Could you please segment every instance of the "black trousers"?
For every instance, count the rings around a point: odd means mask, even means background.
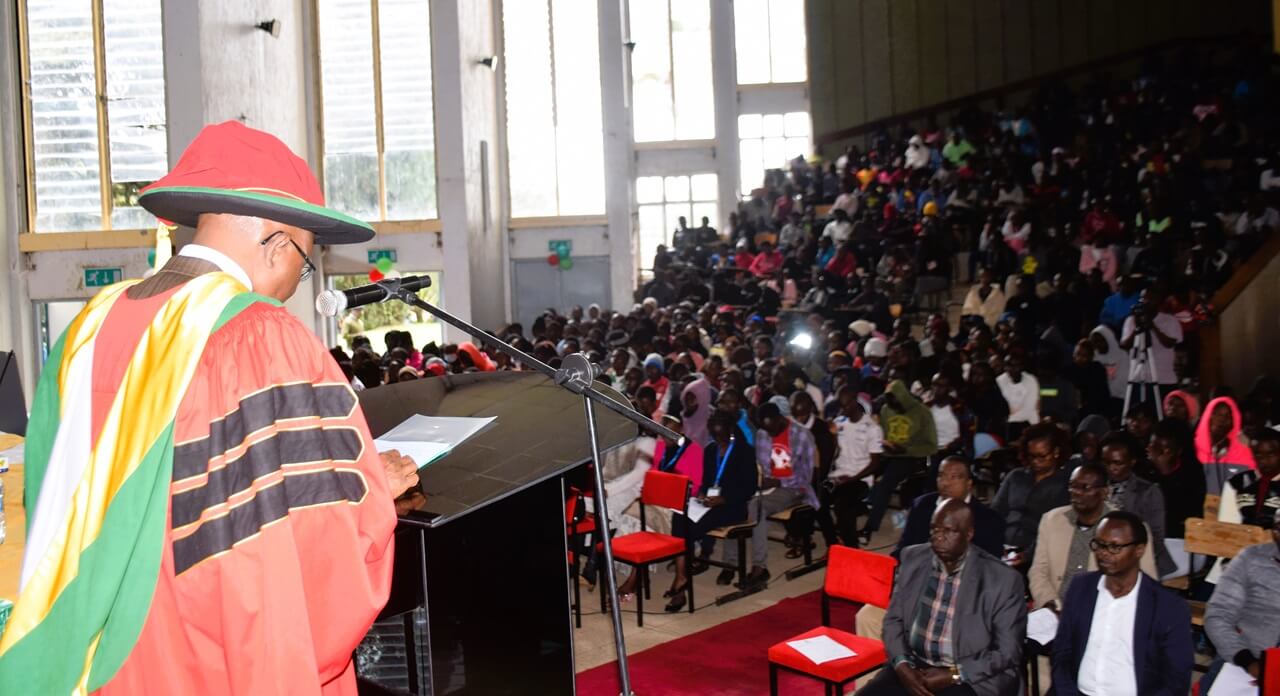
[[[922,457],[903,457],[899,456],[887,457],[882,456],[884,462],[883,469],[871,490],[870,497],[870,509],[865,530],[871,532],[878,531],[889,504],[890,497],[900,484],[912,475],[924,469],[927,460]],[[909,506],[909,497],[905,502]]]
[[[831,537],[836,537],[839,543],[854,548],[858,547],[858,529],[857,518],[867,513],[866,498],[870,489],[868,485],[860,479],[851,479],[829,490],[826,486],[819,487],[818,494],[823,507],[818,511],[818,521],[829,547],[833,542]]]
[[[902,686],[894,669],[886,665],[870,682],[856,692],[856,696],[910,696],[903,686]],[[963,684],[949,687],[936,693],[935,696],[976,696],[976,692],[968,685]]]

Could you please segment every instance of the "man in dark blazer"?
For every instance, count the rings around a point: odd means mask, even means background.
[[[909,512],[903,532],[892,555],[898,559],[905,547],[928,542],[933,514],[947,499],[962,500],[970,506],[974,514],[974,545],[997,557],[1003,554],[1005,519],[972,496],[973,482],[969,461],[959,456],[949,456],[940,463],[937,479],[937,492],[924,494],[916,498]]]
[[[1158,485],[1134,474],[1135,466],[1143,454],[1136,440],[1126,432],[1115,432],[1104,437],[1100,445],[1100,458],[1107,469],[1111,489],[1110,504],[1118,509],[1136,513],[1147,525],[1151,534],[1151,544],[1158,571],[1162,576],[1176,571],[1176,565],[1164,543],[1166,536],[1166,511],[1163,493]]]
[[[1100,570],[1078,575],[1068,589],[1053,646],[1052,685],[1057,696],[1095,696],[1100,693],[1151,696],[1185,696],[1190,689],[1194,655],[1190,629],[1190,612],[1185,601],[1139,570],[1139,561],[1149,540],[1145,525],[1135,513],[1115,510],[1105,515],[1091,544]]]
[[[947,500],[932,518],[930,542],[903,549],[890,605],[885,618],[883,636],[890,664],[857,693],[861,696],[893,696],[931,693],[940,696],[1014,696],[1021,693],[1021,665],[1026,626],[1026,609],[1022,576],[995,557],[971,544],[974,534],[974,510],[959,500]]]

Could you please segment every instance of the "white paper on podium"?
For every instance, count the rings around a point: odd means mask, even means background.
[[[788,645],[816,664],[821,664],[828,662],[855,656],[857,653],[825,635],[821,635],[810,638],[788,642]]]
[[[478,418],[456,417],[432,417],[415,414],[373,441],[379,453],[394,449],[414,460],[421,469],[448,454],[451,450],[496,420],[496,417]]]
[[[711,509],[692,497],[688,502],[687,517],[693,522],[698,522]]]
[[[1051,642],[1056,635],[1059,623],[1057,615],[1051,610],[1047,608],[1041,608],[1028,614],[1027,637],[1043,646]]]
[[[1231,663],[1225,663],[1209,691],[1208,696],[1258,696],[1259,688],[1254,679],[1243,668]]]

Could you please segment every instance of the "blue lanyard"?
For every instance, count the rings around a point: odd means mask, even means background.
[[[678,462],[683,454],[689,443],[689,442],[686,438],[684,442],[678,449],[676,449],[673,457],[665,458],[665,460],[660,466],[660,471],[667,472],[672,470]]]
[[[718,488],[727,462],[733,450],[736,443],[736,437],[731,437],[730,443],[719,463],[715,480],[712,487]]]

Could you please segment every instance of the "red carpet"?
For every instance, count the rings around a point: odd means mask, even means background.
[[[769,608],[663,644],[631,656],[629,663],[633,689],[638,696],[664,696],[684,694],[706,696],[763,696],[769,693],[767,650],[771,645],[819,625],[821,619],[819,590],[798,597],[786,599]],[[578,693],[584,696],[615,696],[620,692],[615,661],[580,673],[577,678]],[[782,696],[816,696],[823,693],[820,682],[784,672],[780,676],[779,691]],[[841,601],[832,604],[832,622],[835,627],[853,631],[856,606]],[[845,693],[853,691],[850,684]]]

